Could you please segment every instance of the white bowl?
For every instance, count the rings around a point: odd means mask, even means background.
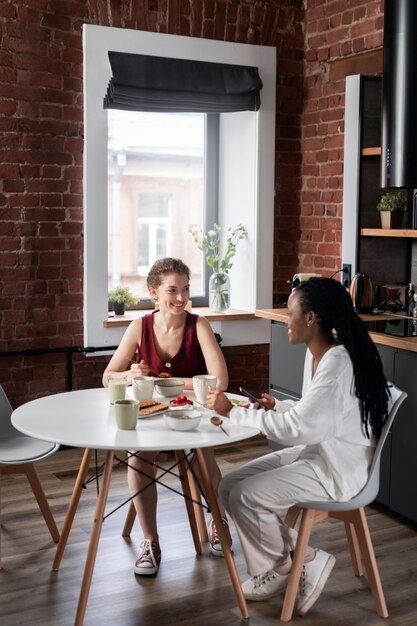
[[[167,397],[175,397],[182,394],[185,386],[185,382],[178,379],[168,378],[166,379],[161,379],[155,380],[155,388],[157,395]]]
[[[193,409],[184,408],[182,411],[174,410],[168,410],[164,415],[164,420],[168,427],[174,430],[181,431],[187,431],[192,430],[198,427],[200,423],[201,417],[201,413]]]

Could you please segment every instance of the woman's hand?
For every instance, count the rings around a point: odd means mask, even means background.
[[[263,408],[268,409],[266,410],[271,410],[274,408],[275,404],[275,399],[273,396],[266,393],[262,393],[260,398],[258,400],[259,405]]]
[[[233,406],[232,404],[225,394],[220,390],[209,387],[207,394],[206,406],[210,409],[223,416],[228,416],[229,413]]]
[[[135,363],[132,364],[130,369],[132,377],[133,378],[136,376],[148,376],[150,369],[148,365],[146,364],[144,360],[141,360],[139,364]]]

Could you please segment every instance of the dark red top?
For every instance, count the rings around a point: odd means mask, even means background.
[[[153,316],[155,312],[142,317],[142,329],[141,344],[138,348],[136,355],[136,364],[142,360],[154,371],[150,374],[166,372],[173,377],[185,377],[189,378],[195,375],[207,373],[205,361],[197,336],[196,324],[199,316],[187,312],[182,343],[178,352],[175,356],[168,361],[163,361],[159,356],[156,349],[153,328]]]

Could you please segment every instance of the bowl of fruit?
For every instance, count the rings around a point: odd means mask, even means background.
[[[186,395],[178,395],[177,397],[171,400],[170,399],[169,405],[170,403],[170,409],[175,409],[188,408],[193,406],[193,401],[189,400]]]

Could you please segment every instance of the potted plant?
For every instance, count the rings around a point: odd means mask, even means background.
[[[213,272],[209,281],[209,306],[212,311],[217,312],[224,312],[228,310],[230,306],[230,279],[227,272],[233,267],[231,260],[235,255],[238,241],[247,237],[247,230],[241,223],[234,229],[229,227],[227,233],[226,249],[223,257],[221,257],[220,248],[220,235],[221,227],[215,223],[207,235],[203,235],[202,230],[194,224],[188,225],[188,231],[192,236],[198,248],[204,252],[208,266],[212,268]]]
[[[401,192],[389,192],[382,196],[377,206],[378,211],[380,211],[381,219],[381,226],[383,229],[396,228],[403,228],[403,222],[404,212],[407,211],[408,206],[407,199]]]
[[[139,298],[134,295],[130,290],[129,287],[126,287],[119,285],[110,290],[108,294],[108,301],[112,304],[115,315],[124,315],[126,305],[131,305],[135,304],[139,302]]]

